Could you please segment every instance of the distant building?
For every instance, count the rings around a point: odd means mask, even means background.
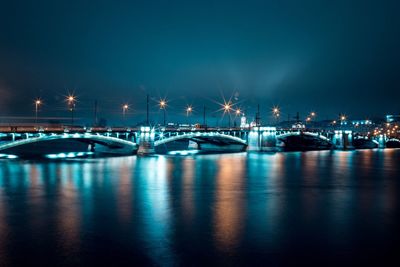
[[[371,125],[373,124],[371,120],[352,120],[351,123],[353,126],[366,126]]]
[[[395,123],[400,122],[400,115],[386,115],[386,122],[389,123]]]
[[[247,122],[247,118],[244,116],[242,116],[241,119],[240,127],[243,128],[248,128],[250,126]]]

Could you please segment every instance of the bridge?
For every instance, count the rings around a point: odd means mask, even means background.
[[[49,158],[64,158],[91,155],[126,155],[139,154],[143,155],[160,154],[184,155],[198,153],[214,153],[252,151],[270,151],[293,150],[297,151],[327,149],[354,149],[354,143],[371,141],[370,146],[384,148],[388,141],[388,147],[400,147],[399,139],[389,138],[382,134],[375,136],[369,133],[355,132],[350,130],[318,129],[284,129],[273,127],[229,128],[174,128],[162,127],[154,128],[147,126],[132,128],[99,128],[71,127],[37,128],[32,127],[0,127],[0,157],[6,158],[43,156]]]

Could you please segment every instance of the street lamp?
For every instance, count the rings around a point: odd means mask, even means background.
[[[345,120],[346,122],[347,117],[343,114],[341,115],[340,116],[340,125],[344,125]]]
[[[38,116],[38,110],[40,106],[42,103],[41,99],[39,98],[37,98],[34,103],[35,103],[35,123],[37,126]]]
[[[128,104],[124,104],[122,105],[123,117],[124,122],[125,121],[126,113],[129,108],[129,105]]]
[[[192,113],[193,109],[192,106],[187,106],[186,111],[187,116],[188,116]]]
[[[280,112],[280,111],[279,107],[274,107],[272,110],[273,114],[275,118],[277,124],[279,122]]]
[[[230,102],[226,103],[225,103],[223,107],[224,113],[228,113],[229,123],[229,129],[231,126],[231,124],[230,111],[232,107]]]
[[[159,103],[160,109],[164,110],[163,111],[163,125],[166,126],[166,107],[167,103],[165,99],[161,99]]]
[[[306,118],[306,122],[310,122],[316,117],[316,113],[314,112],[310,112],[309,116]]]
[[[75,124],[74,123],[74,113],[76,98],[75,96],[71,94],[72,95],[68,95],[66,99],[67,103],[68,103],[68,107],[71,112],[71,125]]]
[[[236,108],[235,114],[236,116],[234,117],[239,117],[239,123],[240,121],[240,116],[242,113],[241,109],[239,107],[237,110]],[[235,127],[236,125],[236,118],[235,120]]]

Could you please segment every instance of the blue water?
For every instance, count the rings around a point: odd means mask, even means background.
[[[176,157],[171,156],[106,158],[51,161],[0,160],[0,266],[97,266],[101,265],[118,266],[193,266],[218,265],[222,266],[261,265],[281,266],[288,265],[341,265],[370,264],[389,265],[389,259],[398,252],[399,244],[400,150],[384,150],[298,152],[269,154],[249,153]]]

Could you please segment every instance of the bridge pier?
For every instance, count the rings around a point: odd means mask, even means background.
[[[387,137],[386,134],[381,135],[383,134],[379,135],[378,140],[377,140],[379,144],[378,147],[381,148],[385,148],[386,146]]]
[[[353,135],[352,131],[348,130],[335,130],[334,135],[330,138],[333,138],[331,140],[334,146],[338,149],[349,150],[354,149],[353,144],[352,146],[353,139]]]
[[[248,149],[246,150],[251,151],[269,151],[267,152],[277,151],[276,142],[277,144],[276,137],[276,127],[255,127],[250,130],[250,131],[247,137]]]
[[[153,128],[152,130],[149,126],[145,126],[140,128],[139,139],[138,145],[139,143],[138,155],[151,155],[155,154],[154,141],[155,133]]]

